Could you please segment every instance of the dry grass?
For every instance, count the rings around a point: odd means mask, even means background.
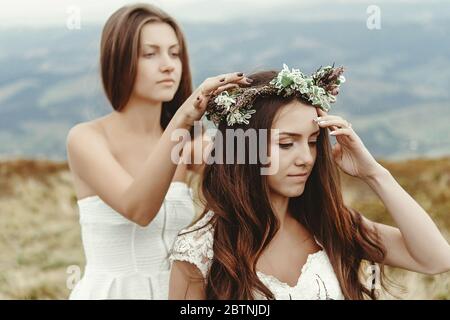
[[[73,265],[84,266],[84,258],[81,244],[75,195],[66,163],[56,163],[48,161],[26,160],[0,162],[0,299],[65,299],[69,294],[66,284],[68,266]],[[388,168],[407,191],[428,211],[449,240],[450,224],[448,217],[450,210],[450,158],[429,160],[416,160],[394,163],[382,163]],[[403,299],[450,299],[450,280],[449,273],[436,276],[428,276],[391,268],[387,268],[388,274],[408,290],[399,297]],[[366,185],[357,180],[345,176],[343,180],[346,202],[376,221],[392,224],[392,220],[380,202]]]
[[[22,160],[0,163],[0,169],[1,192],[0,199],[0,233],[1,237],[0,246],[0,299],[59,299],[67,297],[70,291],[65,287],[67,266],[75,264],[83,266],[84,258],[80,241],[80,229],[78,225],[78,217],[76,209],[76,198],[73,191],[71,179],[65,163],[54,163],[42,161],[31,161]]]

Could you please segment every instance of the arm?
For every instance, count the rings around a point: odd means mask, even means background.
[[[235,86],[239,83],[245,83],[246,78],[240,73],[232,73],[207,79],[183,104],[176,113],[165,130],[162,136],[147,159],[138,175],[134,178],[124,171],[109,151],[106,143],[100,134],[86,124],[78,125],[71,129],[68,135],[66,144],[70,169],[81,179],[89,185],[96,193],[100,197],[115,210],[130,220],[142,226],[148,225],[156,215],[160,208],[169,187],[177,166],[178,162],[172,160],[172,150],[181,152],[189,136],[189,130],[192,125],[201,118],[205,111],[207,102],[205,94],[229,86]],[[185,139],[181,141],[172,138],[172,134],[179,129],[183,130]]]
[[[389,172],[376,161],[364,145],[359,137],[347,121],[338,116],[329,115],[318,108],[319,117],[316,121],[320,127],[332,129],[337,142],[332,148],[333,157],[338,166],[346,173],[359,178],[366,182],[379,197],[393,218],[398,228],[394,228],[386,225],[373,223],[367,219],[364,220],[370,228],[375,228],[379,233],[382,243],[388,252],[384,262],[389,265],[423,273],[432,274],[442,273],[450,270],[450,246],[427,213],[396,181]]]
[[[70,130],[67,139],[67,152],[70,169],[75,173],[92,188],[96,191],[96,194],[115,210],[123,215],[128,219],[142,226],[148,225],[157,213],[168,189],[177,166],[175,162],[171,161],[171,149],[179,142],[171,140],[171,134],[177,128],[183,128],[171,122],[152,152],[145,162],[141,171],[135,179],[125,171],[110,152],[104,139],[97,131],[86,124],[77,125]]]
[[[194,135],[193,139],[187,142],[184,148],[183,153],[183,163],[187,163],[187,169],[195,173],[201,174],[205,164],[205,160],[208,154],[210,147],[211,142],[209,137],[205,133],[205,127],[203,124],[199,127],[201,131],[196,134],[196,132],[194,129]]]
[[[175,260],[172,266],[169,284],[169,300],[203,300],[206,298],[205,295],[204,283],[202,275],[199,269],[195,266],[188,262]]]
[[[397,228],[364,219],[368,226],[377,230],[380,236],[382,243],[388,251],[384,263],[395,267],[399,267],[413,271],[429,274],[439,274],[450,270],[450,247],[448,243],[439,231],[437,227],[425,210],[403,189],[386,169],[382,168],[373,175],[366,178],[365,180],[382,201],[396,223]]]

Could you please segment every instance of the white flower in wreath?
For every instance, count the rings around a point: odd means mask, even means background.
[[[312,86],[310,90],[308,95],[310,100],[314,106],[320,106],[324,111],[328,111],[329,110],[331,106],[330,105],[331,100],[336,99],[333,97],[328,95],[326,91],[321,87],[317,86]]]
[[[231,97],[227,91],[223,91],[225,92],[222,92],[216,97],[214,101],[218,106],[222,106],[228,113],[230,109],[236,102],[236,100],[232,97]]]
[[[279,89],[279,94],[284,90],[285,97],[293,94],[296,90],[303,94],[307,92],[312,80],[308,78],[298,69],[292,69],[292,72],[286,64],[283,64],[283,69],[278,73],[277,77],[273,79],[270,83]]]
[[[227,122],[228,126],[232,126],[237,123],[240,124],[244,123],[245,124],[249,124],[248,118],[249,119],[250,119],[252,114],[256,112],[256,110],[252,109],[247,109],[243,110],[235,109],[227,115]]]

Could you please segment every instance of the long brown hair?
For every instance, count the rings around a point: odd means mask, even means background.
[[[175,20],[166,13],[153,5],[145,4],[136,4],[123,7],[117,10],[107,21],[103,29],[101,41],[100,63],[102,80],[105,93],[113,108],[117,111],[122,110],[130,98],[135,82],[137,71],[137,60],[139,55],[141,30],[145,24],[153,22],[161,22],[166,23],[172,27],[177,37],[180,47],[180,59],[182,63],[182,73],[179,87],[173,99],[168,102],[164,101],[160,121],[161,126],[164,130],[181,104],[192,94],[192,83],[186,42],[183,33]]]
[[[270,204],[267,177],[259,173],[263,163],[258,155],[258,164],[210,164],[205,166],[202,184],[202,195],[206,205],[205,214],[209,209],[215,213],[210,221],[214,229],[214,256],[211,267],[207,275],[205,292],[208,299],[253,299],[255,289],[271,300],[275,296],[259,279],[256,274],[256,264],[262,252],[270,242],[279,228],[279,224]],[[295,218],[312,233],[322,245],[329,258],[346,299],[377,299],[376,292],[364,286],[359,273],[364,258],[373,261],[382,261],[386,253],[375,231],[367,228],[362,222],[360,214],[344,205],[341,189],[338,169],[332,160],[330,140],[323,127],[317,143],[317,158],[302,195],[290,199],[289,208]],[[252,129],[270,129],[276,114],[280,108],[297,98],[274,97],[258,98],[252,106],[258,111],[253,115],[248,125],[242,124],[233,128]],[[251,86],[267,84],[277,73],[273,70],[249,75],[254,81]],[[226,144],[225,124],[220,124],[218,128],[224,140],[220,143]],[[248,140],[246,140],[246,154],[249,149]],[[222,148],[224,159],[226,156],[226,148]],[[382,264],[380,274],[384,274]],[[381,285],[385,287],[382,278]],[[268,136],[267,143],[271,140]]]

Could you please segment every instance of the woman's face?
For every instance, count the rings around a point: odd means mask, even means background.
[[[180,82],[182,71],[182,63],[180,57],[180,46],[175,32],[171,26],[165,23],[159,22],[153,22],[144,25],[141,31],[140,48],[140,53],[138,61],[136,81],[133,90],[133,94],[141,99],[163,102],[172,100],[178,88]]]
[[[304,190],[306,182],[311,172],[315,162],[317,153],[316,144],[320,132],[319,127],[313,119],[317,117],[317,112],[315,108],[295,100],[280,109],[276,115],[272,125],[272,129],[279,129],[277,134],[274,130],[271,137],[270,148],[272,157],[270,167],[272,174],[267,176],[270,189],[272,194],[284,197],[296,197],[302,194]]]

